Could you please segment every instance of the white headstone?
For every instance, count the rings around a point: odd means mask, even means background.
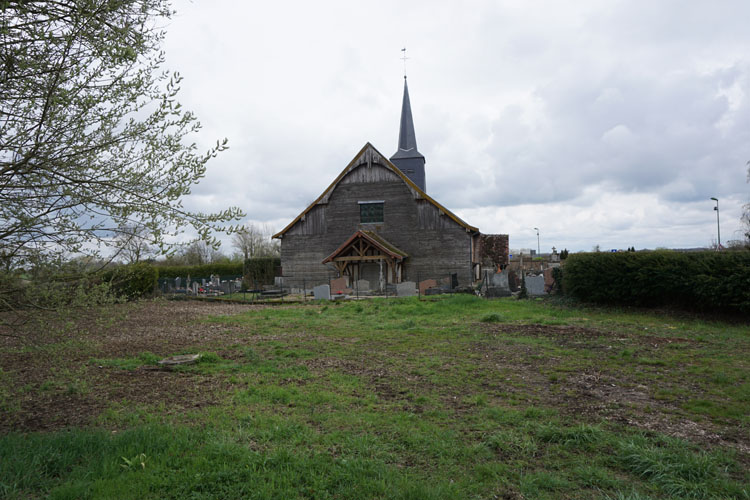
[[[526,276],[525,280],[527,292],[529,295],[536,296],[547,294],[544,290],[544,276],[540,275],[541,276]]]
[[[370,291],[370,283],[368,280],[360,279],[362,280],[357,280],[355,284],[357,290],[360,292]]]
[[[491,276],[491,286],[498,287],[509,290],[508,272],[507,269],[499,273],[497,273]]]
[[[406,281],[396,285],[397,296],[401,297],[408,296],[413,296],[417,295],[416,282]]]
[[[314,287],[313,292],[315,300],[331,300],[330,289],[329,284],[325,284]]]

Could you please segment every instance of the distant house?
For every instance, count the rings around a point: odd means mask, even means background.
[[[480,276],[479,269],[483,257],[481,236],[478,228],[470,225],[425,193],[425,159],[417,149],[407,84],[405,80],[398,150],[389,160],[369,143],[364,146],[325,191],[282,230],[272,237],[281,239],[281,264],[284,284],[291,287],[312,286],[344,275],[350,280],[366,279],[376,288],[387,283],[450,278],[462,285],[468,285]],[[507,250],[507,235],[495,235],[503,240]]]

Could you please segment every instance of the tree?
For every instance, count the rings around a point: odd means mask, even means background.
[[[212,245],[204,241],[201,240],[195,241],[183,248],[181,253],[182,261],[185,265],[200,265],[218,262],[227,259],[225,255]]]
[[[192,228],[203,239],[216,243],[210,232],[234,229],[224,224],[244,215],[235,207],[212,214],[186,211],[179,200],[205,175],[207,161],[226,148],[226,139],[202,154],[186,139],[201,128],[194,115],[176,103],[181,76],[161,71],[165,56],[158,50],[165,34],[158,24],[173,15],[168,0],[60,0],[53,2],[26,0],[0,0],[0,259],[7,268],[21,266],[41,257],[49,259],[119,244],[115,236],[128,227],[145,227],[161,251],[168,249],[170,236]]]
[[[277,241],[271,239],[273,232],[267,225],[259,226],[250,223],[238,229],[233,235],[232,240],[233,245],[242,255],[244,260],[256,257],[272,257],[280,255],[280,249]]]
[[[125,224],[119,228],[116,238],[118,248],[117,253],[127,264],[134,264],[139,262],[145,257],[153,253],[153,247],[150,242],[150,236],[147,229],[143,226],[139,226],[130,224]]]

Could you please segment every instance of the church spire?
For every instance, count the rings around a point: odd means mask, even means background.
[[[404,80],[404,89],[399,134],[398,147],[397,152],[389,159],[421,189],[425,191],[426,186],[424,166],[425,162],[424,156],[418,152],[417,147],[407,82],[405,75]]]
[[[399,136],[398,150],[397,154],[403,152],[418,154],[414,126],[411,109],[407,81],[405,76],[404,81],[404,89],[402,107]]]

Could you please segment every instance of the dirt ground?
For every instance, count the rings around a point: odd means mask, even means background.
[[[510,368],[535,388],[540,400],[569,414],[584,417],[592,421],[607,420],[649,431],[655,431],[710,446],[728,446],[744,453],[745,462],[750,464],[750,437],[744,429],[728,426],[718,426],[707,421],[697,422],[685,417],[679,406],[680,400],[668,401],[653,397],[660,382],[648,382],[634,377],[632,371],[614,371],[605,363],[568,374],[563,380],[551,382],[544,371],[560,361],[552,357],[530,359],[531,351],[526,345],[504,345],[499,349],[490,352],[487,362]],[[651,335],[627,333],[566,325],[516,324],[488,325],[480,325],[487,335],[508,334],[529,337],[537,336],[552,339],[561,347],[598,352],[602,359],[625,347],[642,356],[647,356],[668,345],[688,344],[694,348],[698,347],[695,340],[679,337],[660,337]],[[689,393],[697,392],[698,387],[686,379],[678,382]],[[476,348],[487,352],[486,344]]]
[[[118,317],[103,319],[103,312],[97,310],[81,312],[72,325],[64,318],[50,317],[41,322],[28,323],[20,330],[0,330],[0,344],[4,349],[0,356],[0,366],[5,377],[10,376],[17,391],[0,406],[0,432],[52,430],[89,424],[114,401],[126,401],[131,404],[163,402],[168,414],[211,405],[216,401],[218,392],[228,388],[227,382],[220,377],[208,377],[198,374],[152,370],[143,367],[132,371],[92,364],[91,359],[109,359],[131,357],[147,351],[165,356],[206,343],[214,329],[230,332],[238,327],[196,324],[197,319],[210,315],[231,315],[262,306],[197,302],[177,302],[155,301],[117,306]],[[222,335],[224,341],[232,337]]]
[[[114,310],[90,310],[71,319],[50,317],[28,324],[20,330],[0,329],[0,432],[53,430],[92,424],[106,410],[116,404],[129,405],[164,403],[164,413],[178,416],[186,411],[211,406],[232,389],[231,377],[183,372],[170,372],[144,368],[128,370],[91,363],[92,359],[128,358],[146,352],[167,356],[220,338],[223,345],[247,342],[246,326],[200,323],[198,319],[211,315],[231,315],[268,306],[195,302],[152,301],[116,306]],[[746,464],[750,453],[750,437],[734,427],[719,428],[707,422],[695,422],[680,416],[676,403],[654,399],[653,388],[622,376],[593,368],[569,374],[561,381],[550,380],[545,370],[561,360],[550,357],[533,357],[533,347],[520,343],[479,343],[471,348],[480,362],[503,373],[512,372],[514,381],[500,377],[486,382],[488,392],[515,392],[521,397],[531,397],[530,404],[557,407],[562,411],[595,422],[604,419],[647,430],[657,431],[708,445],[730,446],[740,451]],[[570,326],[505,324],[479,324],[479,328],[489,337],[496,335],[538,336],[552,339],[565,348],[600,350],[605,357],[608,344],[637,344],[645,351],[670,343],[693,343],[689,339],[646,336],[631,337],[626,334]],[[378,393],[389,399],[403,398],[403,393],[389,383],[388,373],[375,371],[363,364],[331,358],[313,358],[301,361],[314,371],[332,368],[365,376]],[[459,397],[444,402],[458,411],[472,411]],[[217,347],[221,356],[227,358],[238,355],[236,351],[223,351]],[[9,384],[14,390],[2,392]]]

